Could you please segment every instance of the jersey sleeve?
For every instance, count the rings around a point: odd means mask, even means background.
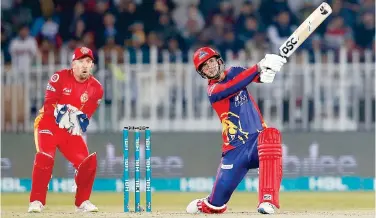
[[[54,114],[54,109],[60,98],[62,93],[62,80],[60,72],[56,72],[56,73],[52,75],[47,85],[45,93],[45,98],[43,108],[43,112],[46,114]]]
[[[223,99],[236,93],[248,85],[249,83],[254,82],[259,82],[259,73],[257,70],[257,65],[254,65],[254,66],[250,68],[236,67],[235,72],[238,71],[238,73],[235,73],[233,77],[229,80],[225,82],[221,82],[215,83],[209,86],[208,89],[208,95],[211,102],[212,103],[216,102]]]
[[[97,91],[95,92],[94,99],[90,105],[89,105],[87,109],[87,113],[86,113],[89,118],[91,118],[100,104],[101,101],[103,97],[104,92],[103,89],[102,85],[101,85],[98,83]]]

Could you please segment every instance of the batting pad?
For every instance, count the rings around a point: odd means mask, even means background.
[[[274,128],[267,128],[261,132],[258,137],[258,144],[259,166],[259,204],[263,202],[270,202],[279,209],[279,193],[282,176],[282,145],[281,147],[282,140],[280,131]]]

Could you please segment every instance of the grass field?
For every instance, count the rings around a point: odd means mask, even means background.
[[[281,204],[281,208],[274,217],[329,217],[333,218],[340,217],[375,217],[374,209],[375,205],[375,197],[373,192],[360,192],[332,193],[328,192],[324,193],[310,192],[283,192],[280,197]],[[193,199],[206,196],[208,193],[153,193],[153,199],[152,206],[153,212],[149,214],[144,213],[140,214],[130,213],[131,214],[122,213],[123,209],[122,193],[93,193],[91,201],[99,207],[100,213],[92,214],[79,215],[85,217],[187,217],[206,216],[204,215],[190,215],[185,213],[185,207]],[[47,206],[42,214],[27,214],[28,200],[28,194],[22,193],[2,193],[1,200],[1,217],[80,217],[74,211],[73,203],[74,201],[74,193],[69,193],[65,194],[49,193],[47,199]],[[257,196],[256,193],[234,193],[229,203],[228,211],[220,217],[234,217],[238,218],[247,217],[260,217],[264,216],[256,213]],[[133,200],[130,205],[130,209],[134,209]],[[142,198],[144,198],[144,193],[142,193]],[[146,205],[143,201],[141,205]]]

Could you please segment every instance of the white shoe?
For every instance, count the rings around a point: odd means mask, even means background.
[[[44,208],[43,204],[39,201],[34,201],[29,204],[28,213],[38,213],[42,212],[43,208]]]
[[[258,210],[259,213],[264,214],[271,214],[275,213],[275,206],[272,204],[268,202],[264,202],[260,204],[257,210]]]
[[[198,207],[198,202],[204,200],[202,199],[196,199],[194,200],[188,204],[188,206],[186,208],[186,212],[192,214],[196,214],[201,213],[201,212]]]
[[[79,207],[76,207],[76,212],[97,212],[100,210],[97,207],[88,200],[84,201]]]

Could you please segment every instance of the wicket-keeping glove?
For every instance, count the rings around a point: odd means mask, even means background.
[[[55,120],[59,127],[59,128],[68,129],[68,132],[74,125],[70,120],[70,115],[69,117],[70,111],[69,106],[67,105],[58,104],[55,109],[54,112]]]
[[[70,119],[74,126],[73,127],[69,132],[73,135],[81,135],[88,130],[87,129],[87,128],[89,124],[89,119],[87,115],[80,111],[76,111],[69,114],[70,118]]]

